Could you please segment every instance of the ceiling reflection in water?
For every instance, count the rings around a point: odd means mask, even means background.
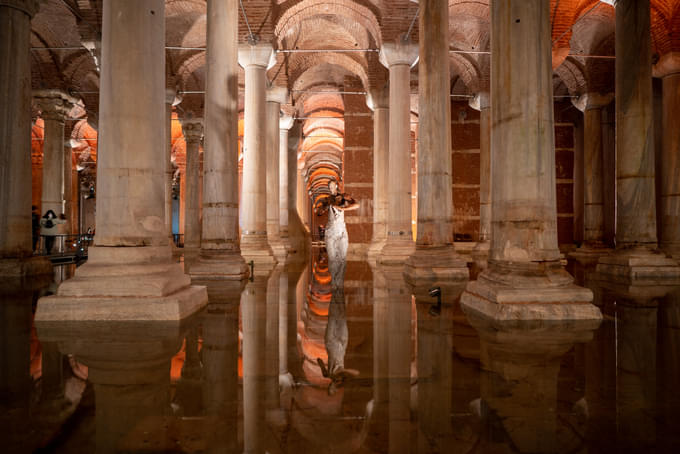
[[[315,249],[307,265],[280,267],[268,276],[241,283],[207,282],[210,303],[201,313],[180,323],[107,322],[31,324],[36,298],[55,288],[45,283],[6,282],[3,286],[0,310],[2,326],[1,383],[3,452],[245,452],[346,453],[525,452],[678,452],[680,448],[680,393],[680,288],[641,288],[621,287],[593,279],[593,272],[575,265],[570,270],[592,291],[605,319],[601,322],[497,323],[465,313],[457,302],[463,287],[431,282],[416,289],[404,283],[400,271],[352,261],[342,266],[342,277],[332,273],[324,250]],[[441,305],[427,290],[435,285],[441,289]]]

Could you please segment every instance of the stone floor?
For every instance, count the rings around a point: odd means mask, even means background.
[[[680,452],[680,297],[680,287],[622,287],[598,279],[593,269],[570,262],[569,269],[580,284],[592,289],[604,319],[600,322],[522,322],[496,323],[462,311],[458,299],[463,286],[440,284],[441,305],[426,286],[408,287],[398,269],[373,269],[364,262],[348,262],[342,299],[331,293],[330,273],[324,252],[315,248],[308,264],[275,269],[268,279],[258,277],[241,287],[208,282],[209,304],[202,312],[180,323],[49,323],[32,326],[31,317],[37,297],[55,288],[26,289],[11,287],[3,290],[0,307],[2,386],[0,393],[0,435],[4,452],[108,453],[113,452],[339,453],[520,452]],[[344,370],[324,377],[328,345],[333,345],[334,355],[344,352]],[[70,270],[60,270],[58,280],[67,276]],[[54,344],[62,353],[55,360]]]

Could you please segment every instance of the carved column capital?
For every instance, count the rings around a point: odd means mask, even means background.
[[[603,108],[609,104],[614,100],[614,93],[610,93],[604,94],[596,92],[592,92],[583,94],[577,98],[572,98],[572,103],[576,108],[582,112],[591,109]]]
[[[41,112],[41,117],[45,120],[53,120],[63,122],[75,104],[79,101],[63,91],[57,90],[37,90],[33,92],[33,98]]]
[[[189,119],[181,119],[182,128],[185,140],[187,144],[194,143],[199,143],[203,135],[203,120],[199,118],[193,118]]]

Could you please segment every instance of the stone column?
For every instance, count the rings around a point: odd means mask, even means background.
[[[373,152],[373,232],[367,256],[368,261],[372,263],[376,262],[385,244],[387,237],[388,190],[387,181],[388,176],[389,114],[389,91],[385,89],[373,89],[367,96],[367,105],[373,112],[373,129],[374,133]]]
[[[208,0],[207,7],[206,92],[204,142],[201,248],[198,261],[190,265],[189,271],[193,278],[203,278],[241,280],[248,276],[248,268],[241,254],[238,236],[238,67],[237,60],[238,0],[220,1]]]
[[[479,261],[485,268],[490,246],[491,232],[491,215],[492,211],[491,206],[491,112],[490,93],[487,91],[482,91],[469,101],[469,105],[480,112],[480,221],[479,240],[475,250],[475,256],[479,257]]]
[[[662,136],[661,163],[659,167],[661,171],[661,192],[660,196],[661,202],[659,206],[661,223],[659,230],[659,246],[668,255],[680,261],[680,177],[677,172],[680,167],[680,129],[677,124],[680,113],[680,52],[671,52],[661,57],[654,69],[655,75],[662,78]]]
[[[200,217],[199,194],[199,174],[200,170],[199,155],[199,148],[203,132],[203,123],[202,119],[183,119],[182,124],[183,132],[186,144],[186,193],[184,241],[185,255],[197,251],[200,246],[201,228]]]
[[[448,3],[437,0],[420,0],[419,27],[420,33],[419,46],[419,119],[417,165],[417,189],[418,193],[417,210],[418,226],[415,252],[406,260],[405,275],[408,282],[414,283],[422,278],[430,279],[463,280],[470,277],[466,262],[456,253],[453,244],[453,213],[451,136],[449,50],[449,25]]]
[[[64,122],[73,106],[77,101],[69,95],[59,90],[40,90],[33,93],[34,100],[41,112],[41,117],[44,121],[43,172],[41,206],[41,216],[51,209],[58,216],[64,212],[64,155],[65,151],[64,142]]]
[[[593,292],[573,284],[573,278],[561,267],[557,238],[553,103],[549,3],[542,0],[528,0],[524,2],[492,2],[491,16],[492,56],[491,74],[492,132],[491,141],[492,229],[488,268],[480,274],[478,280],[468,284],[461,298],[461,305],[494,319],[521,318],[577,319],[602,318],[599,310],[591,304]]]
[[[242,252],[245,259],[254,262],[255,272],[269,273],[277,263],[267,238],[266,180],[267,170],[266,121],[266,70],[273,56],[273,49],[270,43],[257,45],[244,44],[239,46],[238,56],[239,64],[245,69],[244,136],[244,146],[242,196],[243,214],[241,238]]]
[[[0,96],[3,106],[0,110],[0,162],[4,163],[0,167],[0,276],[19,276],[29,274],[48,274],[53,271],[50,262],[43,258],[32,258],[31,221],[31,162],[30,158],[31,140],[30,136],[31,120],[31,92],[30,47],[31,19],[38,9],[39,0],[0,0],[0,40],[3,44],[0,54]]]
[[[279,218],[280,234],[281,240],[289,255],[293,249],[289,234],[289,172],[289,160],[288,139],[289,131],[292,127],[294,123],[294,118],[288,115],[282,115],[279,120]]]
[[[165,94],[165,155],[164,159],[165,173],[164,187],[165,199],[165,224],[169,239],[172,247],[175,248],[172,226],[172,184],[174,171],[171,158],[172,150],[172,109],[176,99],[176,90],[172,89],[166,89]]]
[[[680,281],[680,268],[675,261],[656,251],[657,245],[655,187],[654,139],[653,128],[651,44],[650,21],[650,0],[617,0],[616,5],[616,29],[627,31],[616,35],[616,167],[616,253],[600,258],[596,271],[621,281],[640,283],[647,281],[652,284],[662,280],[670,282]]]
[[[280,152],[280,105],[287,103],[288,93],[286,87],[269,87],[266,93],[266,157],[265,161],[266,165],[266,216],[267,238],[277,261],[283,264],[287,255],[287,251],[280,234]]]
[[[390,84],[389,89],[389,142],[387,240],[380,254],[379,262],[388,265],[402,265],[415,249],[412,236],[411,213],[410,126],[410,69],[418,57],[418,48],[416,44],[398,38],[394,43],[385,43],[380,50],[380,62],[389,69]]]
[[[88,262],[77,269],[74,277],[61,284],[56,295],[40,298],[35,320],[176,320],[185,318],[208,303],[205,287],[192,287],[180,264],[173,262],[164,221],[165,139],[159,132],[164,130],[165,27],[163,0],[150,0],[145,2],[105,2],[103,10],[102,77],[100,90],[98,174],[95,246],[90,248]]]
[[[584,241],[581,247],[571,255],[577,257],[590,256],[594,254],[600,255],[609,251],[603,242],[604,234],[604,204],[603,163],[602,109],[608,105],[613,99],[613,94],[602,94],[593,92],[582,95],[577,99],[572,101],[575,107],[584,113],[584,157],[583,161],[584,185]]]

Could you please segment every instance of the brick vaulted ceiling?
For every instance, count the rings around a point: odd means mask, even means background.
[[[332,49],[369,50],[354,52],[278,52],[276,65],[269,70],[268,77],[272,83],[292,90],[291,104],[283,107],[287,113],[298,116],[341,116],[343,109],[342,96],[318,91],[340,91],[347,75],[358,79],[366,90],[386,85],[387,71],[379,64],[377,50],[383,42],[394,41],[408,30],[419,8],[416,0],[242,0],[248,22],[242,13],[239,17],[239,41],[246,42],[250,28],[262,42],[271,42],[277,50]],[[91,124],[96,126],[99,79],[98,61],[101,31],[102,0],[44,0],[41,9],[32,21],[32,88],[59,88],[70,92],[82,99]],[[610,1],[584,0],[551,0],[555,93],[575,95],[588,91],[613,91],[614,59],[578,57],[582,55],[612,56],[614,52],[614,10]],[[450,62],[453,92],[470,94],[489,89],[489,0],[448,0],[450,21],[450,49]],[[186,92],[202,92],[205,84],[206,0],[166,0],[166,46],[175,48],[166,50],[167,86]],[[680,0],[652,0],[652,32],[655,57],[680,49]],[[191,111],[200,117],[203,107],[203,95],[186,93],[180,111]],[[342,127],[329,127],[328,121],[317,126],[305,124],[307,131],[318,129],[343,137]],[[409,37],[418,42],[418,23],[416,19]],[[413,85],[417,85],[417,66],[412,73]],[[242,73],[238,81],[243,90]]]

